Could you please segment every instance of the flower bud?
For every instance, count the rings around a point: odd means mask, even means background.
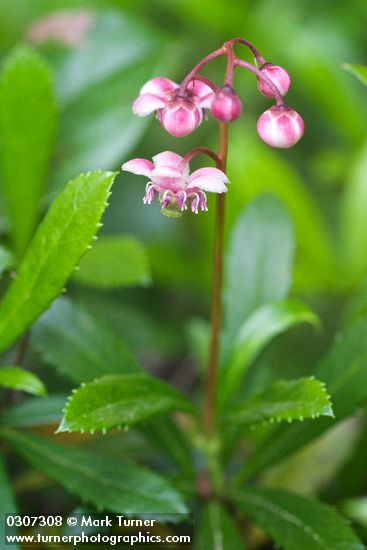
[[[178,97],[167,103],[167,104],[160,112],[160,121],[164,129],[172,135],[176,137],[183,137],[189,134],[198,127],[201,122],[201,114],[197,107],[189,100],[183,97]]]
[[[281,96],[285,96],[288,91],[291,83],[291,79],[289,74],[286,70],[279,66],[274,65],[270,63],[264,63],[260,68],[261,73],[274,83],[274,84],[278,89]],[[271,88],[265,81],[258,77],[258,86],[259,90],[264,96],[269,97],[275,97],[275,93]]]
[[[302,117],[288,106],[283,104],[279,106],[275,105],[263,113],[258,120],[257,125],[257,131],[261,139],[267,144],[272,147],[283,148],[289,148],[296,144],[302,136],[304,132],[304,123]]]
[[[211,111],[213,116],[217,119],[222,122],[230,122],[238,118],[242,111],[242,105],[241,101],[234,91],[231,86],[227,85],[218,90],[211,105]]]

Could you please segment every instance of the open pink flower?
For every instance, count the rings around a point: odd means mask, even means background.
[[[162,209],[172,213],[178,213],[187,209],[187,203],[191,203],[191,211],[197,215],[199,208],[203,211],[207,210],[207,199],[205,191],[217,193],[222,193],[227,191],[226,183],[229,183],[227,176],[220,169],[208,167],[199,169],[189,175],[189,163],[182,157],[174,152],[166,151],[153,157],[153,162],[141,158],[130,160],[122,165],[122,170],[149,177],[149,181],[146,186],[146,193],[143,199],[144,204],[151,204],[156,192]]]
[[[155,112],[163,127],[170,133],[176,137],[182,137],[188,135],[202,122],[204,110],[209,108],[214,98],[214,93],[210,87],[202,81],[196,80],[192,80],[188,85],[184,94],[180,96],[179,85],[167,78],[159,77],[147,82],[140,91],[139,97],[134,101],[133,108],[133,112],[139,116],[145,116]]]

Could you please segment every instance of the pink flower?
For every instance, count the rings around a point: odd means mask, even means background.
[[[174,152],[166,151],[153,157],[153,162],[141,158],[130,160],[122,165],[122,170],[149,177],[149,181],[146,186],[146,193],[143,199],[144,204],[151,204],[156,192],[163,212],[173,216],[178,215],[187,208],[187,203],[191,203],[191,211],[197,215],[199,208],[203,211],[207,210],[207,199],[205,191],[217,193],[222,193],[227,191],[226,183],[229,183],[226,175],[219,169],[210,167],[198,169],[190,175],[188,162],[182,157]]]
[[[179,89],[179,85],[167,78],[159,77],[147,82],[140,91],[139,97],[134,101],[133,108],[133,112],[139,116],[145,116],[155,112],[163,127],[172,135],[176,137],[182,137],[187,135],[193,131],[201,122],[203,118],[203,113],[205,109],[209,108],[214,97],[214,93],[208,85],[198,80],[192,80],[188,85],[184,95],[180,95]]]
[[[232,87],[227,84],[217,91],[213,101],[211,105],[211,112],[213,116],[217,119],[222,122],[230,122],[238,118],[242,111],[242,105],[241,101],[234,91]]]
[[[262,140],[271,147],[288,148],[296,144],[303,135],[304,131],[304,123],[302,117],[288,106],[284,104],[279,106],[275,105],[263,113],[258,120],[257,125],[257,131]]]
[[[286,70],[279,66],[277,66],[267,62],[263,64],[260,68],[261,73],[269,79],[278,89],[281,96],[286,95],[288,91],[291,84],[291,78],[289,74]],[[271,88],[265,81],[258,77],[258,86],[259,90],[264,96],[271,97],[275,97],[275,93]]]

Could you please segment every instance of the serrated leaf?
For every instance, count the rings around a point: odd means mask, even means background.
[[[277,302],[264,305],[255,311],[242,325],[237,335],[234,345],[234,350],[230,356],[229,360],[225,362],[221,374],[220,391],[218,395],[218,401],[222,407],[238,386],[250,365],[265,346],[276,336],[290,328],[300,323],[309,323],[315,326],[319,324],[317,316],[305,305],[294,300],[286,300],[288,301]]]
[[[0,133],[2,182],[9,216],[12,228],[12,237],[17,257],[21,257],[33,233],[40,211],[40,201],[44,187],[56,129],[56,106],[49,68],[37,52],[27,47],[21,47],[11,53],[7,59],[0,78]]]
[[[198,531],[195,538],[194,546],[195,550],[202,550],[205,548],[216,550],[245,550],[246,547],[239,534],[236,526],[234,522],[223,506],[217,502],[212,502],[207,505],[204,510],[201,518]]]
[[[367,374],[367,317],[355,323],[347,330],[343,336],[339,335],[328,353],[315,371],[315,376],[325,383],[332,402],[335,419],[339,421],[354,413],[359,407],[367,403],[367,386],[366,382]],[[238,480],[246,479],[267,466],[275,463],[302,447],[332,426],[336,421],[325,417],[286,427],[278,427],[271,431],[266,439],[246,461],[238,476]]]
[[[0,275],[13,264],[13,256],[10,251],[6,248],[0,245]]]
[[[110,172],[99,171],[81,175],[70,182],[54,201],[31,243],[20,266],[17,276],[7,292],[0,306],[0,351],[4,350],[20,336],[63,290],[64,286],[98,230],[98,224],[105,209],[106,204],[115,175]]]
[[[13,493],[7,473],[6,468],[5,461],[0,453],[0,492],[1,496],[0,501],[0,517],[3,519],[0,523],[0,541],[5,541],[5,523],[4,519],[6,514],[15,514],[18,512]],[[18,550],[19,546],[15,544],[11,546],[15,549],[13,550]]]
[[[54,394],[41,398],[30,398],[22,402],[7,408],[0,418],[2,423],[7,426],[17,428],[28,428],[42,426],[49,424],[59,424],[62,418],[62,411],[68,395],[62,395]]]
[[[180,494],[170,486],[168,482],[156,474],[130,461],[112,459],[104,454],[100,455],[85,450],[69,448],[41,437],[14,431],[8,431],[4,435],[11,445],[26,459],[38,469],[72,493],[78,495],[82,500],[94,504],[98,510],[106,509],[116,513],[130,514],[175,513],[183,513],[187,511]]]
[[[347,523],[332,507],[312,499],[281,491],[260,489],[244,489],[237,493],[234,500],[239,507],[268,533],[272,540],[284,550],[363,550],[364,546]]]
[[[275,422],[299,420],[303,420],[307,418],[315,418],[319,416],[333,416],[331,402],[324,384],[312,377],[295,380],[285,381],[278,381],[271,384],[262,392],[252,396],[244,402],[233,407],[223,417],[225,423],[229,423],[238,426],[269,422]]]
[[[84,257],[81,262],[78,270],[74,275],[74,280],[87,286],[105,289],[137,285],[145,285],[149,283],[151,279],[148,264],[147,252],[140,241],[134,237],[114,235],[109,235],[99,238],[92,248]]]
[[[36,323],[32,332],[31,342],[34,347],[41,352],[44,359],[49,365],[56,366],[60,372],[75,382],[79,383],[89,381],[105,374],[114,374],[138,372],[141,370],[122,338],[98,318],[79,305],[75,304],[68,299],[61,297],[50,308]]]
[[[69,397],[64,413],[64,417],[58,431],[90,431],[105,430],[116,427],[128,427],[160,414],[166,413],[173,410],[180,410],[193,413],[193,407],[190,401],[172,387],[164,382],[144,374],[127,374],[125,375],[116,375],[104,376],[92,382],[84,384]]]
[[[367,86],[367,67],[362,65],[345,63],[341,66],[353,75],[361,82],[366,86]]]
[[[16,367],[0,367],[0,386],[2,387],[25,392],[35,395],[41,396],[47,393],[46,387],[40,379],[36,375],[29,371]]]
[[[225,356],[236,338],[244,320],[259,307],[269,302],[283,299],[287,295],[291,282],[291,269],[293,261],[294,246],[293,229],[292,223],[286,210],[276,198],[270,195],[262,195],[256,199],[245,208],[236,223],[231,236],[225,265],[224,308],[225,330]]]

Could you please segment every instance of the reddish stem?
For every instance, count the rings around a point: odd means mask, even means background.
[[[219,344],[221,317],[221,302],[223,259],[224,231],[225,209],[225,194],[218,194],[216,198],[215,244],[214,253],[213,279],[212,300],[211,325],[211,335],[207,376],[207,381],[205,389],[205,394],[203,416],[204,426],[207,433],[212,434],[215,428],[215,415],[216,391],[219,356]],[[217,167],[225,173],[226,166],[228,147],[228,123],[220,123],[220,135],[218,160]]]
[[[188,74],[182,82],[180,87],[179,94],[184,95],[186,91],[187,86],[189,83],[200,69],[212,60],[219,56],[226,54],[226,51],[224,47],[222,47],[212,52],[200,61]]]
[[[249,48],[254,55],[255,57],[261,65],[265,63],[266,62],[264,58],[262,57],[260,53],[251,42],[241,38],[234,38],[227,42],[227,44],[232,45],[239,43],[244,45]]]
[[[183,157],[183,159],[180,164],[180,168],[182,168],[185,164],[190,162],[193,158],[199,154],[205,154],[211,158],[215,161],[217,165],[220,163],[220,159],[218,155],[213,151],[208,148],[204,147],[197,147],[192,150]]]

